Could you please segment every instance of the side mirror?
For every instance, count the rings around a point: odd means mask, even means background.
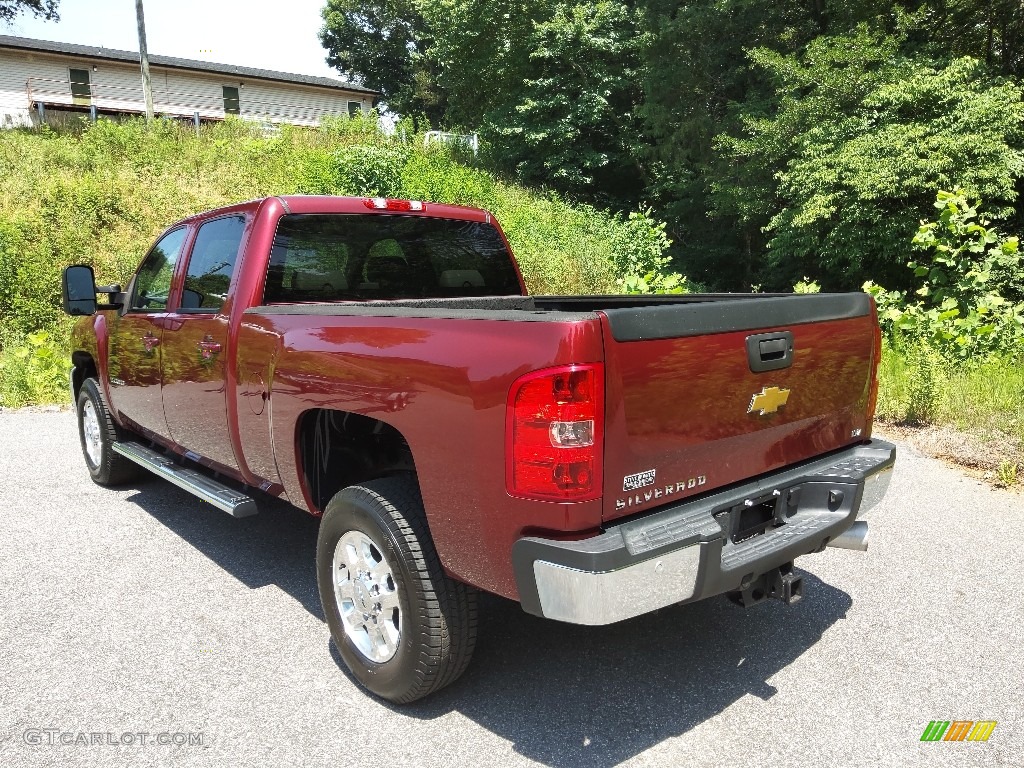
[[[62,279],[62,287],[63,307],[65,312],[73,316],[85,316],[94,314],[96,310],[96,295],[97,291],[93,269],[86,265],[76,265],[65,268]]]

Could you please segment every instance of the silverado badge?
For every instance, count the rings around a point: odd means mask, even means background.
[[[791,390],[775,387],[763,388],[760,393],[755,393],[751,398],[747,413],[752,413],[758,411],[761,416],[768,414],[775,413],[778,409],[786,404]]]

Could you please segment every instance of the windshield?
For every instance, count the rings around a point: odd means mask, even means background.
[[[496,227],[486,223],[403,215],[314,214],[310,215],[285,215],[280,221],[272,249],[264,293],[264,303],[415,298],[439,298],[471,296],[521,295],[522,291],[512,258]]]

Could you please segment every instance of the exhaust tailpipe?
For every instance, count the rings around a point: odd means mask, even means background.
[[[865,552],[868,548],[868,523],[865,521],[856,521],[849,529],[829,541],[827,546]]]

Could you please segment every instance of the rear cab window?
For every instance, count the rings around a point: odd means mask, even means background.
[[[350,214],[292,214],[281,217],[273,243],[262,303],[320,302],[386,299],[518,295],[522,292],[512,257],[496,228],[489,223],[415,216]]]
[[[237,262],[246,224],[244,215],[231,215],[207,221],[200,226],[193,245],[184,284],[181,302],[181,312],[217,313],[221,310],[228,296],[231,279]]]

